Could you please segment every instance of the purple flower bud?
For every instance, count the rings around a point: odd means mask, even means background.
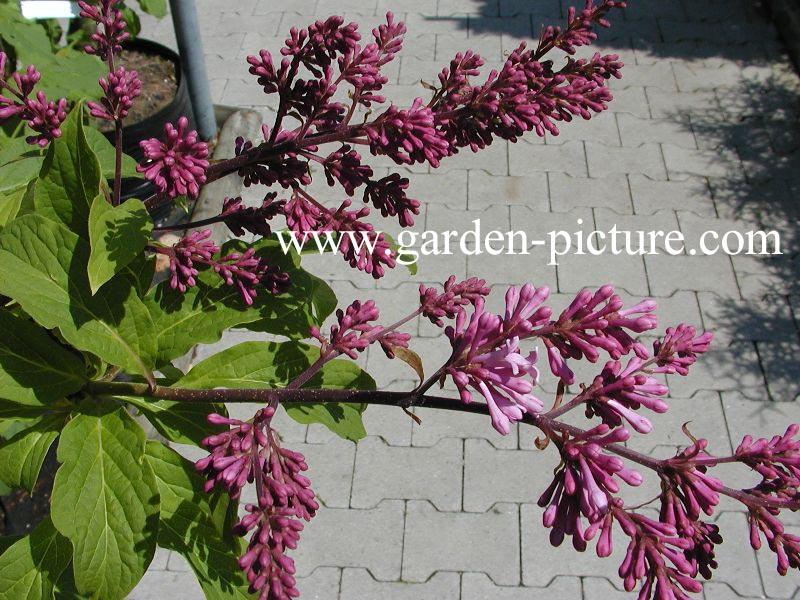
[[[89,54],[96,55],[105,61],[110,53],[117,53],[121,51],[121,43],[129,38],[129,34],[125,32],[126,24],[122,12],[115,7],[120,0],[101,0],[95,3],[79,0],[78,4],[81,9],[80,16],[94,21],[98,24],[98,28],[91,36],[92,44],[85,46],[84,50]]]
[[[209,164],[206,159],[208,155],[208,147],[206,143],[199,140],[197,132],[193,130],[187,133],[188,119],[180,117],[177,129],[170,123],[165,124],[165,135],[167,139],[163,142],[155,138],[139,142],[148,163],[137,166],[137,171],[144,174],[145,178],[153,182],[161,192],[166,192],[171,199],[181,195],[186,195],[192,198],[198,197],[200,187],[206,180],[205,172]]]
[[[344,312],[340,309],[336,310],[337,324],[331,325],[329,338],[323,337],[317,327],[312,327],[311,335],[322,343],[322,353],[325,354],[330,349],[348,356],[353,359],[357,358],[357,353],[362,351],[376,339],[382,328],[371,323],[379,318],[379,311],[374,301],[370,300],[363,303],[355,300]]]
[[[269,222],[273,218],[284,211],[285,201],[274,201],[278,193],[270,193],[265,196],[260,207],[244,207],[241,197],[223,199],[221,216],[225,217],[224,222],[234,235],[238,237],[243,236],[247,230],[255,235],[265,237],[270,235],[272,231]]]
[[[488,295],[491,290],[485,286],[485,281],[477,278],[471,278],[457,283],[454,274],[443,285],[444,291],[440,293],[434,288],[428,288],[421,284],[419,290],[422,315],[429,318],[432,323],[440,327],[444,325],[442,318],[454,318],[462,311],[464,306],[470,304],[475,305],[478,299]]]
[[[104,98],[99,102],[87,102],[91,115],[96,118],[111,121],[124,119],[127,115],[132,106],[134,99],[141,94],[141,82],[136,71],[126,71],[124,67],[120,67],[114,72],[108,74],[106,78],[101,78],[99,83],[104,93]]]

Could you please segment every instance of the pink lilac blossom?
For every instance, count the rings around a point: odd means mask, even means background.
[[[34,94],[34,90],[42,76],[33,65],[28,65],[26,72],[11,75],[10,80],[5,77],[5,69],[8,55],[0,51],[0,124],[13,117],[17,117],[26,123],[37,135],[28,136],[25,141],[29,144],[44,147],[52,140],[61,136],[61,131],[60,127],[67,115],[66,111],[67,105],[66,99],[62,98],[57,101],[48,101],[44,93],[39,91]],[[8,92],[10,96],[6,96],[1,92]]]
[[[586,359],[592,362],[598,361],[600,349],[605,350],[612,358],[617,359],[633,351],[641,359],[649,356],[645,347],[627,332],[642,333],[656,327],[657,319],[652,313],[657,306],[654,300],[645,300],[629,308],[623,308],[623,303],[611,285],[600,287],[594,294],[588,289],[579,292],[570,305],[550,327],[553,332],[542,336],[547,351],[552,372],[568,384],[574,383],[574,375],[566,363],[566,359]]]
[[[619,426],[626,420],[633,429],[640,433],[649,433],[652,429],[651,422],[637,412],[642,406],[657,413],[665,413],[670,406],[660,398],[668,393],[668,387],[660,383],[654,378],[639,372],[644,363],[639,357],[632,357],[624,368],[619,361],[609,361],[594,381],[588,392],[588,398],[586,402],[586,417],[599,416],[603,422],[611,426]]]
[[[137,167],[137,171],[144,174],[145,178],[153,182],[160,191],[166,193],[171,199],[184,194],[195,199],[199,193],[200,186],[207,180],[205,173],[208,166],[208,145],[198,139],[198,133],[193,130],[187,132],[188,124],[186,117],[180,117],[176,127],[169,123],[165,125],[165,142],[154,138],[140,142],[147,162]]]
[[[337,353],[346,355],[352,359],[356,359],[358,354],[368,347],[375,339],[382,329],[381,327],[372,323],[379,318],[379,311],[374,301],[370,300],[365,302],[355,301],[344,311],[336,309],[337,323],[331,326],[329,335],[327,338],[322,335],[318,327],[313,326],[310,331],[310,335],[321,342],[321,355],[325,356],[333,351]]]
[[[246,305],[252,305],[260,287],[265,287],[272,295],[282,293],[289,284],[289,276],[265,262],[262,258],[255,256],[254,248],[248,248],[243,254],[233,253],[214,259],[213,255],[219,252],[220,248],[210,239],[212,234],[211,230],[197,230],[186,235],[170,248],[162,247],[151,247],[155,252],[168,256],[170,263],[170,287],[184,293],[190,287],[197,285],[198,265],[210,266],[223,280],[227,285],[236,287]]]
[[[112,121],[125,119],[133,104],[134,99],[141,94],[141,82],[136,71],[128,71],[123,67],[119,67],[115,71],[100,79],[99,83],[104,93],[103,99],[99,102],[88,102],[87,104],[93,117],[104,120]]]
[[[125,31],[126,25],[122,12],[115,7],[120,0],[101,0],[95,4],[83,0],[79,0],[80,16],[95,21],[98,25],[98,29],[91,36],[92,44],[85,46],[84,51],[89,54],[96,55],[105,61],[110,54],[115,54],[121,51],[123,42],[131,36]]]
[[[735,455],[738,461],[747,465],[761,475],[765,482],[770,482],[791,495],[800,497],[800,442],[800,424],[790,424],[783,435],[775,436],[771,439],[761,438],[755,439],[751,436],[745,436],[735,451]]]
[[[370,274],[376,279],[384,276],[385,268],[393,268],[396,263],[394,251],[382,233],[376,232],[372,225],[363,221],[370,211],[366,207],[356,211],[346,210],[351,204],[350,200],[345,200],[336,211],[322,211],[316,230],[318,232],[328,232],[339,235],[338,250],[342,256],[352,267]]]
[[[246,187],[258,184],[268,186],[278,183],[284,188],[297,188],[311,183],[311,178],[307,161],[298,159],[298,153],[286,151],[279,156],[275,156],[260,162],[252,162],[239,169],[238,174],[243,178],[243,182]],[[239,136],[235,142],[234,152],[237,157],[249,152],[254,148],[253,143]],[[282,129],[277,136],[275,143],[285,143],[293,141],[296,136],[292,133]],[[266,141],[270,136],[269,130],[266,126],[262,126],[262,134]]]
[[[492,290],[485,285],[485,279],[472,278],[456,283],[456,277],[451,275],[443,285],[443,291],[439,292],[436,288],[420,285],[419,289],[421,314],[426,317],[434,324],[440,327],[444,326],[443,318],[453,319],[461,312],[465,306],[470,304],[475,305],[479,298],[487,296]]]
[[[713,569],[716,569],[718,565],[715,554],[715,546],[723,542],[717,525],[701,521],[687,513],[684,500],[674,488],[666,487],[662,490],[659,521],[674,526],[678,535],[683,539],[692,542],[690,547],[684,549],[684,556],[689,560],[693,567],[691,576],[696,577],[700,575],[707,580],[711,578]]]
[[[337,180],[348,195],[352,196],[357,188],[364,184],[369,180],[373,173],[372,169],[367,165],[362,164],[360,154],[346,144],[339,149],[335,151],[323,160],[322,165],[329,185],[333,186]]]
[[[277,193],[270,193],[265,196],[260,207],[245,207],[241,197],[231,198],[225,198],[220,216],[225,224],[235,236],[242,237],[247,230],[254,235],[265,237],[270,235],[272,230],[270,224],[271,219],[279,214],[283,214],[285,201],[276,201]]]
[[[451,154],[449,144],[436,129],[433,110],[423,105],[422,99],[417,98],[409,109],[399,109],[393,105],[371,122],[363,126],[373,155],[386,155],[400,165],[422,163],[426,162],[435,168],[439,166],[441,159]]]
[[[580,11],[574,7],[568,8],[567,23],[567,28],[563,30],[557,26],[549,26],[542,29],[536,54],[540,54],[551,48],[558,48],[571,55],[575,54],[577,47],[589,45],[597,39],[597,34],[594,30],[594,26],[609,27],[609,22],[605,17],[612,8],[626,8],[626,2],[615,0],[602,0],[597,4],[592,0],[585,0],[584,9]]]
[[[698,593],[702,591],[702,585],[693,578],[695,567],[683,552],[691,546],[691,542],[679,536],[674,525],[653,520],[643,515],[616,508],[613,515],[623,531],[630,539],[623,562],[618,570],[626,591],[632,591],[640,580],[644,580],[638,595],[638,600],[690,600],[688,593]]]
[[[578,551],[583,551],[608,512],[610,499],[621,489],[615,477],[635,487],[643,482],[639,473],[624,466],[622,460],[603,451],[605,446],[626,441],[629,437],[628,431],[622,428],[612,430],[607,425],[601,424],[567,441],[559,442],[562,463],[551,483],[538,500],[538,505],[546,509],[543,516],[544,527],[551,528],[550,540],[553,545],[560,546],[566,536],[572,536],[573,545]],[[584,531],[581,519],[585,519],[590,528]]]
[[[683,376],[687,375],[689,367],[697,361],[697,355],[707,352],[713,337],[712,333],[706,332],[699,335],[694,327],[684,324],[680,324],[676,326],[667,328],[665,338],[656,340],[653,345],[653,355],[657,358],[658,372],[675,373]]]
[[[253,531],[246,551],[239,561],[239,566],[244,570],[250,586],[250,593],[258,593],[260,600],[286,600],[299,596],[294,575],[296,571],[293,559],[286,555],[286,550],[296,548],[303,525],[301,520],[309,521],[319,508],[307,477],[302,474],[308,467],[302,454],[282,448],[270,424],[276,410],[270,406],[258,411],[251,421],[245,422],[215,414],[210,415],[208,419],[211,424],[230,426],[226,432],[207,437],[202,444],[211,450],[209,455],[196,463],[196,468],[208,478],[206,489],[222,488],[235,500],[246,483],[255,483],[257,499],[255,504],[245,505],[246,514],[234,528],[235,535],[245,536]]]
[[[383,217],[396,216],[401,227],[409,227],[414,225],[413,215],[419,215],[421,203],[417,200],[410,198],[405,194],[410,181],[396,173],[390,175],[377,180],[367,180],[364,195],[364,202],[369,202],[378,209]]]
[[[446,370],[455,383],[462,401],[468,404],[474,398],[470,388],[481,394],[486,401],[494,428],[503,435],[509,434],[512,423],[522,420],[524,413],[536,413],[542,410],[543,404],[532,392],[539,375],[536,365],[537,355],[535,349],[526,356],[521,353],[518,338],[506,339],[498,343],[501,338],[502,319],[497,315],[484,311],[484,302],[481,297],[475,301],[473,314],[468,318],[465,310],[459,311],[454,325],[446,328],[445,333],[450,340],[452,348],[452,358]]]
[[[781,521],[777,518],[779,511],[756,506],[749,506],[748,519],[750,530],[750,544],[756,550],[760,550],[762,546],[761,538],[762,534],[767,542],[769,548],[777,555],[777,573],[785,576],[790,568],[800,569],[800,536],[788,533]]]
[[[660,472],[660,476],[665,485],[672,489],[683,505],[689,518],[697,520],[701,514],[712,515],[716,506],[720,500],[719,492],[723,486],[718,479],[708,474],[706,466],[695,466],[692,461],[698,458],[708,457],[705,451],[708,445],[708,439],[698,439],[667,462],[665,468]]]

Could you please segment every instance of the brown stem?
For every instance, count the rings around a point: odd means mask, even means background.
[[[414,406],[487,415],[489,411],[487,404],[476,402],[467,404],[453,398],[425,395],[417,398],[414,392],[402,392],[320,389],[200,389],[173,388],[138,383],[92,381],[85,386],[84,391],[91,395],[133,396],[177,401],[181,402],[286,404],[297,403],[359,403],[392,406],[404,406],[413,396]],[[744,491],[723,486],[718,492],[737,500],[748,506],[794,510],[800,510],[800,501],[788,501],[756,496]],[[584,434],[585,430],[554,419],[544,414],[525,414],[521,422],[537,427],[547,434],[558,432],[575,437]],[[608,444],[604,449],[657,472],[662,472],[669,464],[669,459],[664,460],[650,457],[618,444]]]

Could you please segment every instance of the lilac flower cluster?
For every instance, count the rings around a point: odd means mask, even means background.
[[[277,193],[270,193],[265,196],[260,207],[244,207],[241,197],[224,199],[221,215],[222,220],[235,236],[240,237],[247,231],[259,236],[267,236],[271,234],[270,220],[283,212],[284,201],[275,201]]]
[[[579,551],[586,550],[587,543],[607,514],[610,500],[620,488],[617,478],[632,486],[639,486],[642,482],[642,477],[638,472],[625,467],[622,460],[603,451],[607,445],[626,441],[629,437],[627,430],[621,428],[612,430],[608,425],[601,424],[569,440],[559,442],[562,464],[551,483],[538,500],[539,507],[547,507],[542,518],[545,527],[551,528],[550,540],[553,545],[559,546],[567,535],[572,537],[573,545]],[[590,526],[585,532],[581,519],[586,519]],[[610,538],[605,542],[609,547],[601,550],[610,553]]]
[[[165,193],[171,198],[184,195],[194,198],[198,196],[200,187],[206,180],[205,172],[208,167],[208,145],[198,139],[198,133],[193,130],[187,132],[188,122],[187,117],[179,117],[177,128],[171,123],[165,124],[165,138],[163,142],[155,138],[141,141],[140,145],[144,153],[147,162],[136,169],[156,185],[159,190]]]
[[[100,79],[99,84],[105,94],[101,102],[88,102],[87,104],[93,117],[109,121],[120,121],[126,117],[132,106],[135,99],[141,92],[141,82],[136,71],[128,71],[123,67],[119,67],[114,72],[110,72],[106,77]]]
[[[120,52],[122,48],[121,44],[131,36],[125,31],[126,25],[123,14],[117,7],[121,0],[100,0],[96,3],[79,0],[80,16],[95,21],[98,26],[97,30],[91,34],[91,43],[84,48],[85,52],[97,56],[106,61],[115,54]]]
[[[272,295],[282,293],[289,284],[289,275],[270,266],[263,258],[256,257],[254,248],[248,248],[243,254],[233,253],[213,258],[221,250],[210,238],[212,234],[211,230],[194,230],[182,238],[173,247],[151,246],[150,250],[168,257],[171,276],[169,286],[182,292],[197,285],[198,265],[210,267],[218,274],[227,285],[236,287],[246,305],[252,305],[260,287],[265,287]]]
[[[276,410],[270,406],[258,411],[251,421],[244,422],[216,414],[210,415],[208,419],[211,424],[230,427],[227,431],[207,437],[202,444],[210,450],[210,454],[196,463],[196,469],[207,477],[206,490],[222,489],[234,499],[239,498],[246,483],[255,483],[257,502],[245,506],[246,514],[233,529],[235,534],[245,536],[252,532],[246,552],[239,560],[239,566],[244,570],[252,593],[256,593],[261,600],[287,600],[300,596],[296,586],[294,560],[286,554],[287,550],[296,548],[303,525],[302,520],[309,521],[319,508],[307,477],[302,474],[308,467],[302,454],[282,447],[270,423]]]
[[[38,90],[34,95],[35,88],[42,76],[33,65],[29,65],[25,72],[15,72],[7,79],[5,74],[8,58],[4,52],[0,52],[0,124],[15,117],[24,121],[37,135],[28,136],[26,140],[29,144],[44,147],[52,140],[61,136],[60,126],[66,118],[67,103],[63,97],[57,101],[48,101],[44,93]],[[8,92],[9,96],[3,95]]]

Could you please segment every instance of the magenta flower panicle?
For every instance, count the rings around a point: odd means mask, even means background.
[[[99,102],[88,102],[87,104],[93,117],[109,121],[120,121],[127,117],[135,99],[141,92],[141,82],[136,71],[128,71],[123,67],[119,67],[115,71],[100,79],[99,83],[104,93],[103,99]]]
[[[0,52],[0,124],[13,117],[17,117],[26,123],[36,134],[25,138],[28,144],[44,147],[51,141],[61,136],[61,131],[60,127],[67,115],[67,104],[66,99],[62,98],[57,101],[48,101],[44,93],[40,91],[34,92],[36,86],[41,79],[41,74],[33,65],[29,65],[24,72],[14,72],[9,79],[6,78],[5,69],[8,57],[5,53]]]
[[[475,305],[479,298],[487,296],[492,290],[485,285],[485,279],[472,278],[456,283],[456,278],[453,274],[443,285],[443,291],[439,292],[436,288],[419,285],[421,311],[422,315],[426,317],[434,324],[440,327],[444,326],[444,318],[453,319],[469,304]]]
[[[80,16],[95,21],[98,25],[97,30],[90,36],[91,44],[84,47],[86,53],[96,55],[103,60],[107,60],[109,56],[120,52],[122,48],[121,44],[131,36],[125,31],[126,25],[122,12],[116,7],[120,0],[100,0],[93,2],[79,0]]]
[[[198,196],[200,187],[206,180],[205,172],[209,165],[207,144],[199,140],[197,132],[193,130],[187,132],[188,122],[187,117],[180,117],[177,128],[170,123],[165,124],[165,142],[154,138],[139,143],[148,162],[137,167],[137,171],[144,174],[145,178],[153,182],[160,191],[167,194],[171,199],[184,194],[194,199]]]
[[[475,302],[473,314],[468,319],[466,311],[462,310],[458,312],[454,326],[447,326],[445,333],[450,340],[452,348],[452,356],[446,371],[452,378],[464,403],[472,402],[473,395],[471,389],[482,395],[486,401],[494,428],[503,435],[509,434],[512,424],[521,420],[525,413],[537,413],[543,409],[543,403],[532,393],[539,374],[536,366],[537,354],[535,350],[524,356],[519,348],[519,338],[504,339],[502,335],[502,319],[497,315],[484,311],[484,301],[479,297]]]
[[[325,356],[331,353],[345,354],[352,359],[356,359],[358,354],[368,347],[382,330],[380,326],[371,324],[379,318],[379,311],[374,301],[370,300],[365,302],[355,301],[345,310],[337,309],[336,313],[337,323],[331,326],[329,335],[326,339],[322,334],[317,326],[311,327],[311,336],[320,341],[321,345],[321,354]]]

